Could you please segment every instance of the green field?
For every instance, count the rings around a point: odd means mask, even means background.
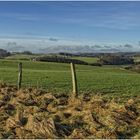
[[[97,57],[73,57],[71,58],[76,59],[90,63],[96,63],[98,59]]]
[[[51,55],[39,55],[35,54],[33,55],[19,54],[14,54],[16,55],[12,55],[5,58],[8,60],[30,60],[31,58],[43,56],[53,56]],[[70,57],[68,58],[75,59],[83,61],[90,63],[96,63],[98,59],[97,57],[82,57],[79,56],[75,57]],[[60,56],[59,54],[58,56]]]
[[[76,65],[76,68],[78,83],[79,92],[94,93],[96,94],[99,93],[104,95],[115,97],[115,96],[128,97],[139,95],[140,91],[140,74],[133,72],[128,71],[123,69],[120,67],[106,66],[100,67],[81,65]],[[71,84],[71,78],[70,65],[68,64],[56,63],[42,62],[38,62],[22,61],[23,63],[23,86],[26,87],[32,86],[36,86],[47,89],[48,91],[55,92],[71,92],[72,87]],[[14,60],[0,60],[0,80],[6,82],[10,84],[16,84],[17,82],[18,68],[18,62],[20,61]]]
[[[5,58],[8,60],[29,60],[34,57],[37,57],[39,55],[33,55],[19,54],[14,54],[16,55],[12,55]]]

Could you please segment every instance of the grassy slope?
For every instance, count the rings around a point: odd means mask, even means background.
[[[44,55],[31,55],[19,54],[15,54],[17,55],[13,55],[5,58],[8,60],[29,60],[34,57],[42,56]],[[94,57],[70,57],[68,58],[75,59],[76,59],[90,63],[94,63],[97,62],[98,58]],[[51,55],[46,55],[49,56]]]
[[[95,93],[99,92],[103,94],[108,96],[108,95],[112,96],[119,95],[126,97],[127,96],[131,97],[129,96],[139,95],[140,91],[140,87],[139,83],[140,79],[140,75],[134,72],[130,72],[122,69],[119,68],[121,67],[97,67],[80,65],[76,65],[78,84],[80,92],[95,92]],[[23,85],[26,86],[35,86],[39,85],[40,87],[44,87],[50,91],[57,92],[70,92],[71,90],[71,80],[70,65],[68,64],[49,63],[41,62],[35,62],[23,61]],[[14,84],[16,84],[18,71],[17,67],[18,63],[18,61],[6,60],[0,60],[0,80],[8,82]]]
[[[35,56],[36,55],[32,55],[20,54],[15,54],[17,55],[12,55],[5,58],[8,60],[23,60],[21,59],[25,60],[29,60]]]
[[[71,58],[76,59],[90,63],[96,63],[98,59],[99,58],[93,57],[73,57]]]

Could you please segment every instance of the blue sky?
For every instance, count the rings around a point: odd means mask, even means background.
[[[140,40],[140,2],[136,1],[127,2],[97,2],[93,1],[87,2],[74,2],[76,1],[70,2],[52,2],[54,1],[48,2],[41,2],[33,1],[31,2],[0,2],[0,38],[51,38],[60,39],[64,41],[68,41],[68,43],[73,42],[77,42],[87,44],[105,44],[103,43],[110,44],[112,43],[117,44],[122,44],[129,43],[135,46]]]

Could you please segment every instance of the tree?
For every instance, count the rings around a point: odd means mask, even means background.
[[[5,51],[7,50],[1,49],[0,50],[0,58],[3,58],[11,55],[10,52]]]
[[[108,65],[117,65],[130,64],[134,64],[134,59],[133,58],[121,55],[105,55],[101,57],[99,61],[101,64]]]
[[[32,52],[28,51],[24,51],[25,52],[21,52],[23,53],[21,54],[32,55]]]

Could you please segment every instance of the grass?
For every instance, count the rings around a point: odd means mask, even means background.
[[[19,54],[14,54],[16,55],[12,55],[5,58],[8,60],[30,60],[32,58],[36,57],[45,56],[43,55],[39,55],[35,54],[33,55]],[[78,57],[70,57],[71,59],[75,59],[83,61],[90,63],[96,63],[98,59],[97,57],[80,57],[76,56]],[[48,54],[48,55],[44,55],[46,56],[52,56]]]
[[[132,72],[122,69],[119,67],[106,66],[100,67],[88,66],[80,65],[76,65],[76,68],[78,83],[79,92],[82,93],[99,93],[105,96],[110,97],[116,97],[127,98],[133,97],[139,95],[140,91],[140,86],[139,82],[140,80],[140,76],[138,73]],[[48,90],[48,91],[61,93],[66,92],[71,92],[72,86],[71,82],[71,78],[70,65],[68,64],[56,63],[42,62],[38,62],[22,61],[23,65],[23,79],[22,86],[24,87],[35,86],[44,88]],[[18,60],[0,60],[0,80],[11,84],[15,84],[17,83],[18,71]]]
[[[5,58],[8,60],[29,60],[35,56],[36,55],[32,55],[20,54],[14,54],[16,55],[12,55]]]
[[[71,58],[76,59],[90,63],[96,63],[98,59],[97,57],[73,57]]]

